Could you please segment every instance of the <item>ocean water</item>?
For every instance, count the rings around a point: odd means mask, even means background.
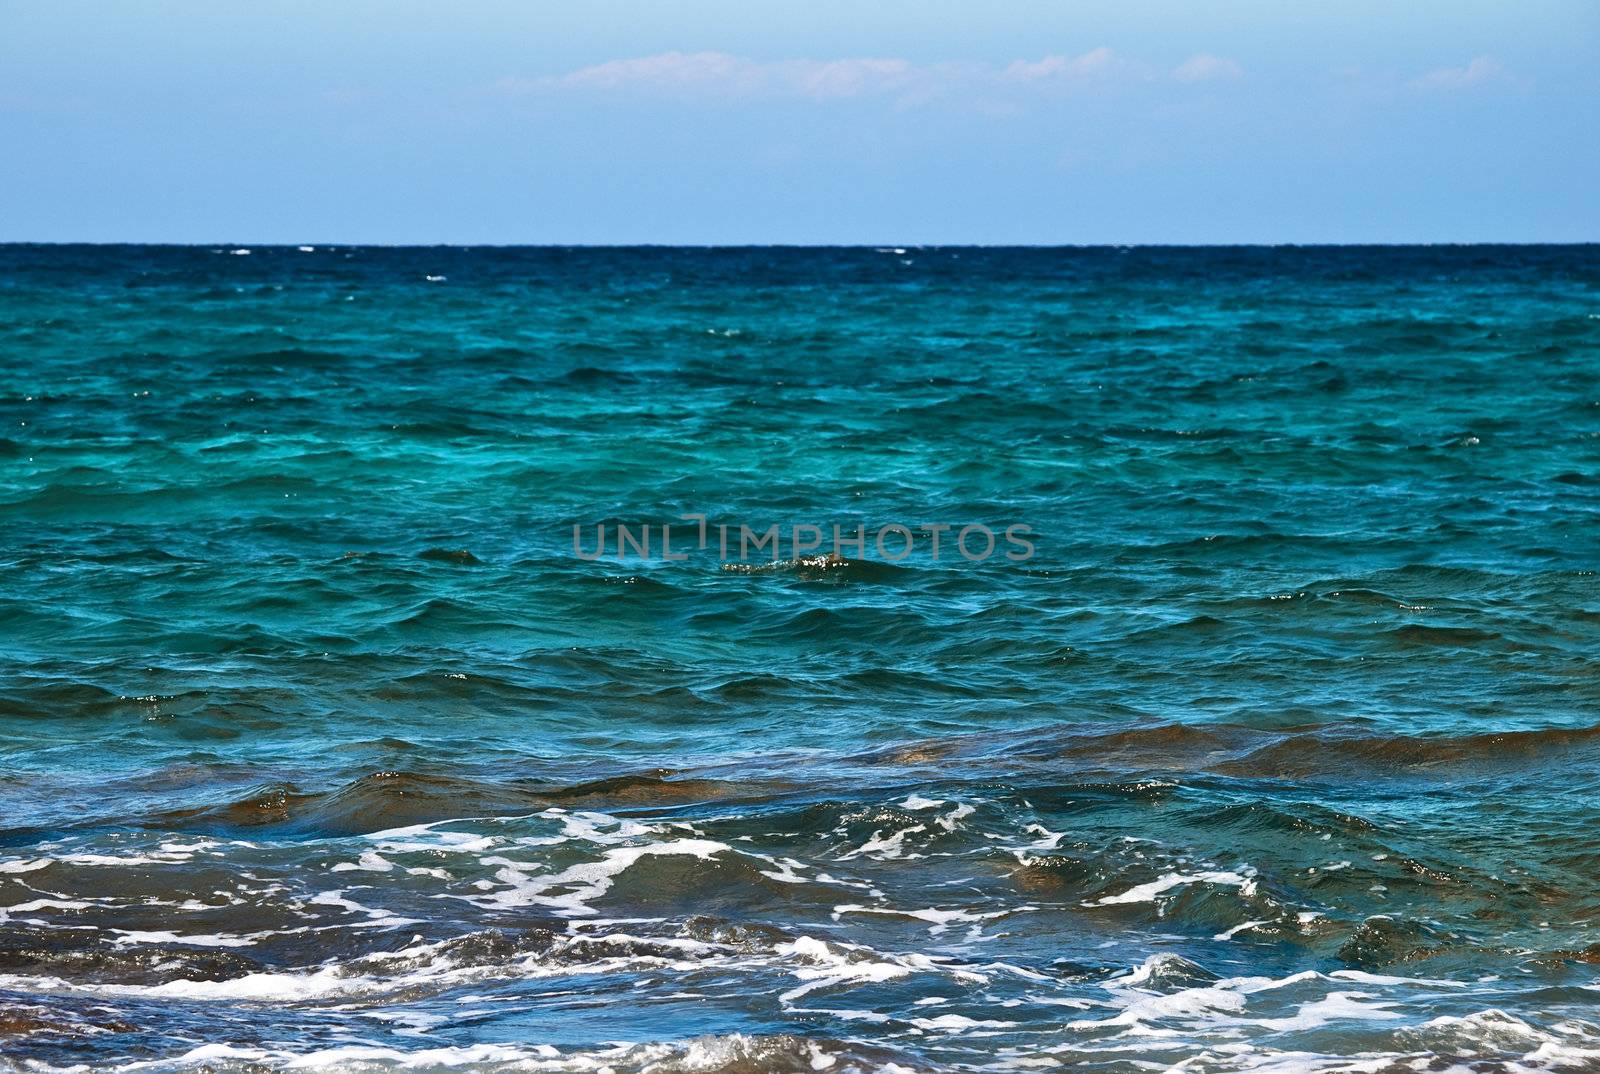
[[[1506,1072],[1600,1070],[1600,247],[963,249],[467,249],[2,246],[0,263],[0,1070],[695,1071]],[[739,533],[774,526],[783,545],[739,555]]]

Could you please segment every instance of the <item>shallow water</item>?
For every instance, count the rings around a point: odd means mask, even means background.
[[[677,250],[55,247],[0,246],[0,1068],[676,1071],[681,1070],[1492,1071],[1600,1069],[1600,676],[1600,248]],[[952,525],[937,561],[925,535],[897,562],[869,543],[830,560],[831,526]],[[691,539],[692,516],[784,534],[785,548],[733,564]],[[947,544],[963,525],[1030,527],[1034,555],[966,560]],[[679,559],[615,557],[615,527],[670,524]],[[824,547],[795,550],[787,535],[814,524]]]

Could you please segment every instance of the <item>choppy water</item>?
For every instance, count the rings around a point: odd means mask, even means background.
[[[1169,250],[679,250],[11,248],[0,262],[0,1067],[177,1070],[855,1071],[860,1070],[1498,1071],[1600,1069],[1600,584],[1600,248]],[[745,525],[1027,524],[1036,536],[1032,559],[859,555],[726,571],[714,546],[676,561],[575,557],[571,527],[660,525],[689,513]]]

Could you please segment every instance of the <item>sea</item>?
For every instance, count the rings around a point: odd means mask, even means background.
[[[1503,1074],[1600,1068],[1600,246],[638,248],[0,245],[0,1071],[722,1074],[985,1071]]]

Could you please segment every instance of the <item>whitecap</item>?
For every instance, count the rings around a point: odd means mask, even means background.
[[[1210,871],[1196,874],[1169,873],[1154,881],[1131,888],[1117,895],[1106,896],[1084,904],[1090,906],[1119,905],[1152,902],[1160,895],[1174,888],[1196,883],[1201,883],[1244,888],[1251,883],[1250,879],[1235,872]]]

